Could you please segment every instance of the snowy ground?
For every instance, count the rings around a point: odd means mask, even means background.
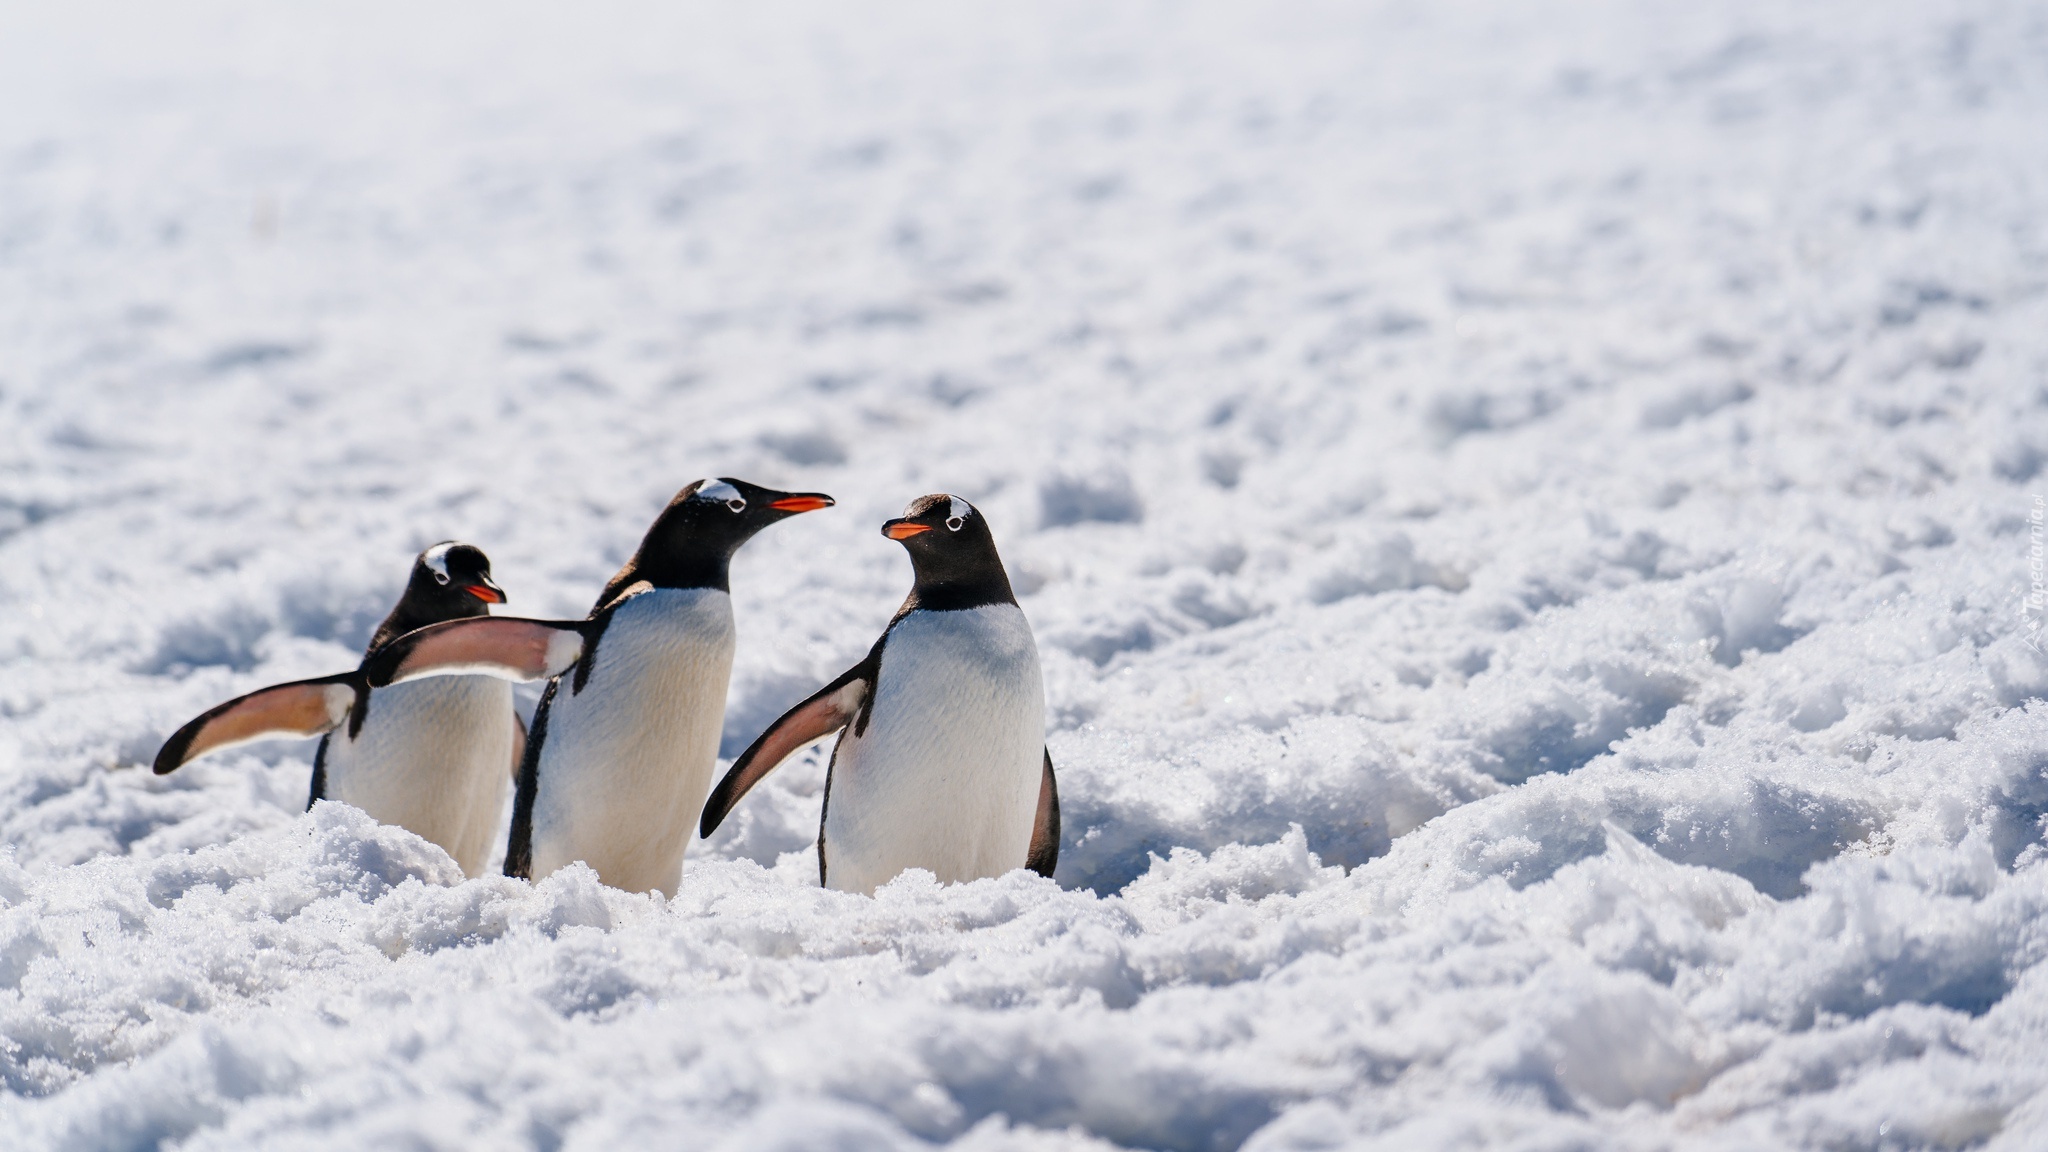
[[[2048,662],[2035,647],[2048,422],[2048,8],[2020,3],[1194,3],[424,6],[10,5],[0,12],[0,672],[0,1120],[15,1148],[1066,1148],[2042,1148],[2048,1116]],[[300,814],[312,747],[276,744],[155,779],[138,766],[177,722],[238,690],[349,667],[420,545],[454,535],[486,547],[518,613],[578,616],[675,487],[717,473],[836,493],[840,508],[772,530],[736,566],[740,645],[725,752],[866,649],[908,585],[908,564],[875,528],[918,493],[957,490],[991,516],[1042,645],[1067,825],[1058,885],[1023,874],[946,890],[911,875],[868,900],[814,888],[818,763],[786,767],[692,862],[673,903],[601,889],[588,872],[462,883],[439,850],[338,806]]]

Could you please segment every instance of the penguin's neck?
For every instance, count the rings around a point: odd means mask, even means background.
[[[941,611],[967,610],[993,604],[1016,604],[1015,596],[1005,573],[998,564],[990,571],[965,572],[943,576],[930,576],[920,573],[910,594],[897,614],[898,618],[914,610]]]
[[[411,631],[446,621],[488,615],[489,611],[483,602],[464,597],[468,603],[430,605],[420,603],[413,595],[409,594],[402,598],[374,632],[365,652],[373,652],[390,640]]]
[[[729,593],[730,555],[696,553],[652,558],[637,553],[607,584],[593,608],[594,612],[611,603],[630,586],[643,582],[656,589],[712,589]]]
[[[641,561],[636,567],[636,579],[645,581],[657,588],[681,589],[706,588],[729,592],[730,555],[691,554],[662,558],[657,562]]]

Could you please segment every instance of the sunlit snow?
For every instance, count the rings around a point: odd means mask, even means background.
[[[2048,8],[2031,2],[1707,2],[415,4],[45,3],[0,6],[0,839],[0,1143],[10,1148],[723,1148],[2039,1149],[2048,1138],[2048,570]],[[913,872],[869,898],[817,889],[818,752],[778,771],[696,852],[674,901],[604,889],[589,871],[467,881],[437,847],[336,804],[303,812],[312,745],[260,744],[153,778],[147,762],[178,723],[239,691],[352,667],[420,547],[454,537],[485,548],[517,614],[579,617],[678,487],[721,474],[839,499],[749,544],[734,569],[739,645],[723,754],[865,653],[909,586],[909,563],[877,528],[921,493],[956,492],[988,517],[1039,641],[1066,828],[1057,883],[1023,873],[946,889]]]

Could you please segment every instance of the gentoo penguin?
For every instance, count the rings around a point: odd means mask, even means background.
[[[543,877],[574,861],[585,861],[610,887],[675,894],[685,851],[715,769],[735,636],[728,582],[729,560],[758,531],[791,515],[832,506],[829,495],[775,491],[726,477],[686,486],[659,515],[630,561],[609,581],[588,617],[579,621],[547,621],[502,617],[437,625],[400,638],[379,652],[368,670],[373,686],[425,677],[475,672],[520,681],[548,678],[519,775],[505,873],[515,877]]]
[[[523,751],[525,729],[515,713],[510,685],[487,677],[467,676],[372,690],[362,666],[347,673],[275,686],[220,704],[179,729],[159,751],[153,770],[162,775],[201,755],[264,738],[321,736],[307,805],[325,798],[355,805],[380,822],[401,826],[441,846],[473,878],[485,870],[506,793]],[[446,621],[488,616],[488,604],[505,602],[505,593],[491,578],[489,560],[481,550],[465,543],[443,542],[423,551],[414,562],[405,593],[371,638],[367,653],[416,628]]]
[[[841,728],[828,771],[818,848],[821,885],[867,894],[909,868],[926,868],[944,883],[996,876],[1021,866],[1050,877],[1057,862],[1060,825],[1056,781],[1043,730],[1044,690],[1035,644],[982,514],[956,495],[923,496],[882,527],[884,535],[905,545],[916,572],[913,590],[863,660],[778,719],[737,760],[704,807],[700,833],[708,837],[749,789],[790,754]]]

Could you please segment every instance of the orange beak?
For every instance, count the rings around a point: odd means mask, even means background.
[[[835,502],[831,497],[820,494],[795,494],[770,501],[769,506],[776,510],[793,513],[809,512],[833,506]]]
[[[890,521],[883,526],[883,534],[890,539],[900,542],[932,530],[930,526],[912,521],[898,519]]]
[[[477,584],[463,585],[463,591],[487,603],[506,603],[506,598],[502,591],[495,588]]]

